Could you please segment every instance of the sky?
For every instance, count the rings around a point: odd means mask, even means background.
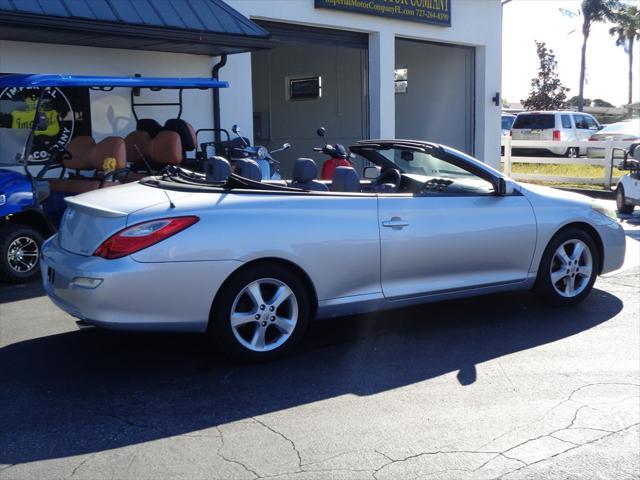
[[[581,0],[513,0],[503,6],[503,44],[502,95],[507,101],[515,103],[527,98],[531,87],[531,79],[537,75],[538,61],[534,40],[546,42],[548,48],[554,51],[558,65],[558,74],[563,84],[571,89],[567,97],[577,95],[579,89],[580,55],[582,42],[581,17],[569,18],[561,13],[560,8],[578,13]],[[600,98],[618,106],[627,103],[628,81],[628,57],[623,48],[615,46],[615,39],[607,33],[612,24],[596,24],[592,27],[587,46],[585,97],[591,99]],[[640,42],[636,42],[634,49],[634,78],[633,101],[640,101]]]

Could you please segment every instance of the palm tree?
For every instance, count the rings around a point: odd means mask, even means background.
[[[594,23],[614,20],[614,10],[620,6],[619,0],[582,0],[581,8],[581,12],[583,19],[582,29],[583,41],[581,56],[580,78],[578,98],[578,110],[582,112],[584,104],[584,87],[586,67],[586,55],[587,43],[591,28]]]
[[[628,78],[629,82],[628,89],[628,104],[632,104],[633,66],[633,50],[635,40],[640,40],[640,9],[634,5],[622,5],[615,15],[616,26],[612,27],[609,32],[612,36],[616,36],[616,46],[623,46],[628,56]]]

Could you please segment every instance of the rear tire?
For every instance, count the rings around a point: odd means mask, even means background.
[[[566,157],[573,158],[578,158],[579,156],[579,148],[577,147],[571,147],[567,149],[566,153]]]
[[[536,282],[534,292],[542,302],[554,306],[572,306],[582,302],[590,292],[598,274],[600,261],[599,254],[594,241],[586,232],[577,228],[568,228],[558,233],[552,238],[544,252],[540,265]]]
[[[214,302],[210,316],[208,333],[212,341],[219,351],[235,360],[251,363],[272,361],[289,353],[298,345],[306,330],[311,316],[311,307],[310,296],[303,282],[290,270],[276,263],[264,263],[240,271],[231,276],[220,289]]]
[[[39,274],[39,262],[40,250],[43,239],[41,233],[36,229],[28,225],[16,224],[6,224],[0,228],[0,281],[17,284],[28,282],[35,279]]]
[[[626,200],[623,186],[619,185],[616,190],[616,204],[618,213],[628,214],[632,213],[635,206],[626,204]]]

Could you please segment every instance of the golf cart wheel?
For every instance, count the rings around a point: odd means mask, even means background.
[[[311,314],[310,297],[305,286],[296,273],[277,263],[263,263],[240,271],[230,277],[221,288],[216,297],[211,312],[208,332],[215,346],[224,354],[236,360],[244,362],[264,362],[273,360],[286,354],[295,348],[305,333]]]
[[[0,227],[0,281],[11,283],[22,283],[30,281],[36,278],[39,274],[40,248],[43,240],[40,232],[31,226],[18,224],[8,224]]]
[[[572,306],[581,302],[590,293],[599,271],[599,254],[594,241],[589,234],[579,228],[569,228],[562,230],[553,237],[545,249],[540,265],[536,282],[534,292],[542,302],[554,306]]]
[[[566,156],[570,158],[578,158],[579,156],[579,148],[577,147],[569,147],[566,152]]]
[[[616,190],[616,204],[618,213],[628,214],[632,213],[635,206],[626,204],[624,189],[623,185],[619,185]]]

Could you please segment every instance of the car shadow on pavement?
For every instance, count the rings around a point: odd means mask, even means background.
[[[290,357],[265,365],[236,365],[211,354],[206,338],[200,335],[135,334],[102,331],[94,329],[71,332],[15,343],[0,350],[0,403],[3,411],[0,420],[0,464],[14,464],[90,453],[185,434],[347,394],[367,396],[455,372],[461,389],[476,380],[476,365],[515,352],[537,347],[586,331],[614,317],[624,307],[620,299],[596,288],[583,304],[569,309],[552,309],[540,305],[527,293],[505,294],[439,303],[363,316],[340,318],[312,324],[302,348]]]
[[[40,280],[39,280],[28,283],[15,285],[0,283],[0,304],[7,303],[45,296],[45,294]]]

